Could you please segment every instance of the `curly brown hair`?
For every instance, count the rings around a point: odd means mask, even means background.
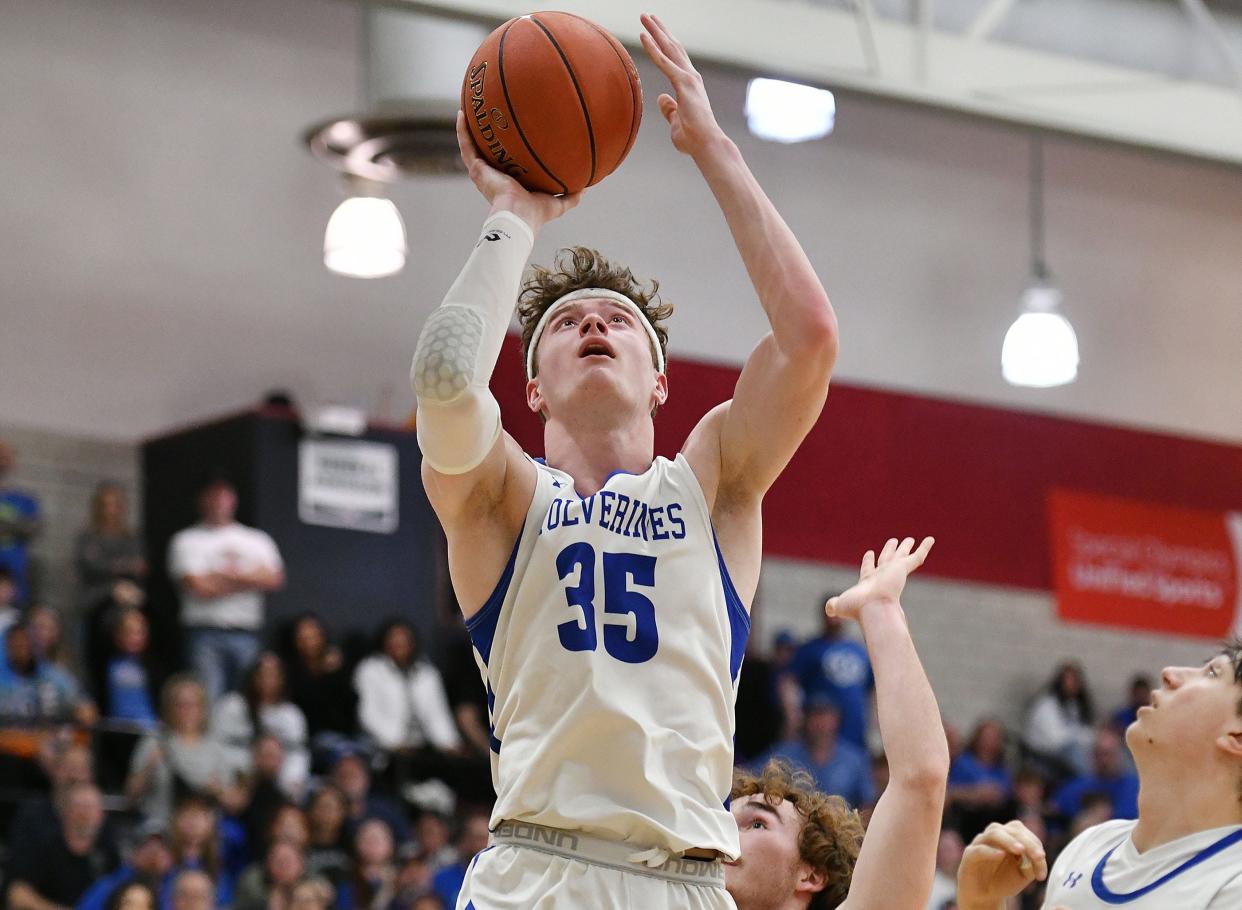
[[[826,887],[814,896],[809,906],[814,910],[831,910],[841,905],[847,897],[853,872],[863,841],[864,825],[857,811],[851,810],[843,798],[819,792],[810,774],[775,759],[769,761],[757,775],[744,771],[736,771],[732,793],[733,799],[759,794],[772,806],[782,801],[789,802],[804,820],[798,836],[798,847],[801,860],[825,875]]]
[[[652,280],[644,284],[636,279],[629,268],[612,263],[598,251],[584,246],[575,246],[559,250],[550,267],[533,266],[530,274],[523,284],[518,301],[517,313],[522,329],[522,351],[524,361],[532,344],[534,331],[541,317],[556,300],[568,293],[585,288],[603,288],[622,294],[634,302],[654,329],[667,363],[667,329],[661,324],[673,313],[673,306],[663,301],[658,294],[659,282]]]

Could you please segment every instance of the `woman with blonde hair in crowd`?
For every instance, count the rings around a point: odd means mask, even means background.
[[[225,747],[209,735],[206,690],[195,676],[180,674],[169,678],[161,692],[161,729],[141,740],[132,758],[124,792],[132,804],[150,818],[169,819],[177,792],[201,793],[219,801],[229,812],[239,808],[243,795],[235,784],[240,770]]]

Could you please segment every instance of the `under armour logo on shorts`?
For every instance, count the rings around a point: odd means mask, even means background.
[[[1063,887],[1074,888],[1081,879],[1083,874],[1081,873],[1070,872],[1063,883]]]

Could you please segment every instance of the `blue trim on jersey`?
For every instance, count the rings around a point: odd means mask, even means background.
[[[495,588],[481,609],[466,621],[466,627],[474,646],[479,653],[485,666],[489,660],[501,608],[512,580],[516,559],[522,536],[520,532],[509,557],[507,564]]]
[[[1092,888],[1096,896],[1105,903],[1118,905],[1134,901],[1152,892],[1169,881],[1237,843],[1242,843],[1242,828],[1223,837],[1201,850],[1192,857],[1159,879],[1140,889],[1124,894],[1115,893],[1109,890],[1103,881],[1104,868],[1107,861],[1124,840],[1115,845],[1104,854],[1092,873],[1091,882]]]
[[[499,756],[502,747],[502,743],[495,735],[494,714],[495,694],[489,680],[486,684],[486,691],[488,714],[489,746]]]
[[[751,619],[734,586],[724,560],[713,525],[713,541],[729,616],[731,636],[730,649],[730,675],[733,682],[738,679],[746,648],[747,640],[751,630]]]

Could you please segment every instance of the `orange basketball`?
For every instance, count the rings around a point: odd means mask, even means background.
[[[577,192],[602,180],[621,164],[634,142],[641,119],[642,97],[639,76],[629,53],[610,33],[589,20],[565,12],[539,12],[509,20],[489,35],[473,56],[462,85],[462,107],[476,146],[489,163],[514,177],[528,189],[556,194]]]

